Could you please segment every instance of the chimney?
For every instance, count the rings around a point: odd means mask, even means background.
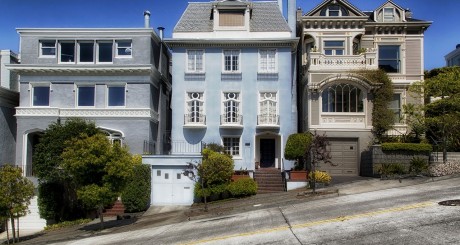
[[[158,28],[160,39],[163,40],[164,38],[164,29],[166,28],[162,27],[158,27],[157,30]]]
[[[146,28],[150,28],[150,15],[151,15],[149,11],[147,10],[145,11],[144,12],[144,27]]]
[[[284,16],[283,9],[283,0],[278,0],[279,9],[280,9],[282,15]]]
[[[288,24],[291,30],[291,35],[292,37],[296,37],[296,19],[297,15],[296,0],[288,0],[287,12],[288,16]]]
[[[411,10],[408,8],[405,10],[405,15],[406,21],[408,18],[412,18],[413,14]]]

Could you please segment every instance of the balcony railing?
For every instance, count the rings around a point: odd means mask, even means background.
[[[243,124],[243,117],[242,115],[238,115],[234,117],[229,117],[225,114],[224,114],[220,116],[221,122],[221,126],[236,127],[242,126]]]
[[[378,64],[376,61],[376,52],[368,52],[357,55],[334,55],[336,56],[325,55],[318,52],[310,52],[309,69],[310,71],[315,70],[341,70],[364,69],[378,69]]]
[[[143,155],[154,155],[156,151],[156,142],[150,141],[145,140],[143,146]]]
[[[195,144],[187,142],[188,141],[172,141],[171,144],[171,154],[179,155],[192,154],[201,154],[204,144],[203,142],[195,143]]]
[[[258,115],[257,118],[257,126],[264,127],[279,127],[280,123],[280,119],[279,115]]]
[[[207,126],[206,125],[206,115],[200,114],[199,115],[193,114],[185,114],[184,117],[184,126],[197,127]]]

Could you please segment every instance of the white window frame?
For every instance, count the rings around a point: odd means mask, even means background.
[[[224,152],[227,152],[227,148],[225,144],[225,139],[233,139],[231,142],[232,146],[231,147],[230,154],[234,159],[237,158],[241,158],[241,153],[242,147],[241,149],[242,144],[241,143],[242,138],[241,136],[229,135],[223,135],[221,139],[222,140],[222,144],[224,147]],[[235,150],[233,149],[233,145],[235,142],[234,138],[235,139],[238,139],[238,154],[233,154]]]
[[[259,73],[278,73],[278,54],[277,49],[259,49],[259,60],[258,58],[259,70],[258,68]],[[270,57],[269,58],[270,52],[274,52],[274,54],[273,61]],[[273,62],[273,67],[269,66],[270,62]]]
[[[109,84],[111,85],[106,85],[106,107],[113,108],[125,108],[127,104],[127,84]],[[111,87],[123,87],[124,89],[124,105],[120,106],[115,106],[109,105],[109,88]]]
[[[404,125],[405,117],[403,113],[403,106],[405,103],[405,91],[401,89],[396,89],[393,91],[393,95],[399,95],[399,100],[400,106],[399,110],[400,116],[400,121],[398,122],[395,121],[394,125]],[[397,108],[388,108],[393,111]]]
[[[39,53],[40,51],[39,56],[41,58],[55,58],[57,54],[57,40],[40,40],[39,42],[40,48]],[[45,49],[54,49],[54,55],[47,55],[43,54],[43,50]],[[43,42],[54,42],[54,47],[45,47],[43,46]]]
[[[97,55],[95,45],[97,44],[93,41],[80,40],[76,42],[76,48],[77,54],[75,55],[76,61],[76,63],[81,64],[94,64],[96,61],[96,57]],[[84,62],[80,61],[81,57],[81,46],[79,46],[83,43],[91,43],[93,46],[93,61],[88,62]]]
[[[233,123],[237,123],[241,121],[239,118],[242,115],[241,110],[242,106],[241,93],[236,91],[228,91],[222,93],[222,115],[225,116],[225,123],[231,124]],[[227,104],[228,102],[237,104],[236,105],[236,115],[237,116],[233,117],[227,118],[227,115],[228,111],[227,110],[228,106]],[[233,98],[226,99],[226,95],[228,94],[237,94],[237,99]],[[232,113],[233,112],[228,112],[230,113]]]
[[[258,122],[269,122],[267,123],[261,123],[261,125],[270,124],[270,125],[279,123],[278,122],[279,112],[279,93],[276,91],[259,91],[258,96],[258,115],[259,117],[263,117],[263,116],[267,117],[267,120],[262,120],[264,119],[259,118]],[[275,108],[275,115],[270,114],[270,108],[268,108],[268,114],[263,114],[262,111],[263,107],[262,103],[266,101],[268,102],[273,101],[276,103],[274,110]],[[275,94],[275,99],[270,98],[266,98],[265,94]],[[262,99],[262,95],[264,95],[264,99]]]
[[[205,93],[202,91],[187,91],[185,94],[185,115],[188,115],[189,119],[188,118],[187,123],[195,124],[199,124],[201,123],[199,119],[199,117],[204,116],[206,116],[205,111]],[[195,106],[188,104],[194,101],[198,101],[196,102],[199,103],[198,107],[198,111],[199,115],[198,119],[192,120],[190,120],[191,116],[194,111],[195,110],[192,110]],[[190,98],[189,94],[193,94],[195,93],[200,94],[199,98]],[[203,124],[205,123],[204,121]]]
[[[95,84],[91,84],[79,83],[80,84],[75,84],[74,90],[75,92],[75,103],[76,107],[88,108],[92,108],[96,107],[96,88]],[[80,106],[79,103],[79,99],[80,87],[92,87],[94,90],[94,104],[91,106]]]
[[[190,50],[186,50],[186,62],[185,66],[186,68],[186,72],[191,73],[205,73],[205,50],[203,49],[188,49]],[[197,69],[197,56],[198,58],[197,52],[201,52],[199,51],[203,52],[201,54],[202,64],[202,68],[201,70]],[[193,57],[193,63],[194,69],[190,69],[189,64],[191,52],[194,52]]]
[[[224,49],[222,55],[222,72],[225,73],[240,73],[241,71],[241,50],[237,49]],[[233,57],[235,56],[234,52],[238,52],[238,56],[237,63],[238,61],[237,67],[238,65],[237,70],[233,70],[233,64],[230,65],[232,69],[228,70],[226,70],[226,52],[231,52],[230,56],[232,57],[230,62],[232,63],[234,62],[234,58]]]
[[[51,101],[51,94],[52,90],[51,83],[47,82],[43,83],[31,83],[29,84],[30,98],[30,106],[33,107],[50,107]],[[48,87],[49,89],[48,105],[34,105],[34,95],[35,91],[34,88],[36,87]]]
[[[133,56],[133,44],[132,39],[119,39],[115,40],[115,57],[118,58],[132,58]],[[122,55],[118,54],[118,50],[121,48],[127,48],[131,50],[131,53],[128,55]],[[130,46],[128,47],[119,47],[119,43],[121,42],[130,42]]]
[[[96,63],[101,64],[113,64],[114,56],[115,58],[114,51],[114,41],[112,40],[106,40],[102,39],[100,40],[96,40],[95,43],[96,48],[95,49]],[[100,46],[101,43],[108,43],[112,44],[112,52],[111,57],[112,55],[112,61],[108,62],[102,62],[101,63],[99,54]]]
[[[396,12],[395,8],[391,7],[384,7],[382,11],[382,16],[383,22],[395,22],[396,18]],[[385,12],[387,11],[385,10],[391,10],[392,12],[391,20],[387,20],[387,18],[385,17],[387,17]]]
[[[342,56],[346,55],[346,44],[345,40],[324,40],[323,43],[323,54],[329,56]],[[342,42],[343,44],[343,46],[326,46],[326,42]],[[337,50],[343,50],[343,54],[339,55],[337,54]],[[332,50],[332,54],[326,54],[326,50]]]

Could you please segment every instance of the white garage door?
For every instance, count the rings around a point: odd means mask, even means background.
[[[182,169],[161,168],[160,166],[154,166],[152,169],[152,192],[151,196],[152,201],[152,205],[191,205],[193,202],[193,190],[194,182],[187,177],[182,174]]]
[[[321,163],[318,168],[320,170],[325,171],[334,176],[344,175],[355,176],[359,175],[358,166],[358,141],[349,139],[329,139],[330,144],[331,160],[332,164],[325,164]]]

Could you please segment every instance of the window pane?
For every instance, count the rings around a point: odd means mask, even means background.
[[[94,43],[80,43],[79,46],[80,47],[79,60],[81,62],[93,62],[94,60]]]
[[[74,62],[75,60],[75,43],[71,42],[73,43],[61,43],[61,53],[60,58],[61,56],[61,62]]]
[[[122,56],[130,56],[132,53],[131,41],[117,41],[117,55]]]
[[[113,49],[113,43],[108,43],[102,42],[104,43],[99,43],[98,60],[100,62],[112,62],[112,61],[113,53],[112,55]]]
[[[33,87],[33,105],[36,106],[49,106],[49,100],[50,88],[48,87],[40,87],[36,86],[38,87]]]
[[[79,87],[78,88],[78,106],[94,106],[95,92],[95,88],[91,86],[86,87],[82,86],[81,86]]]
[[[326,47],[343,47],[344,45],[344,41],[325,41],[324,43]]]
[[[399,71],[400,61],[400,57],[399,51],[400,47],[396,45],[386,45],[384,46],[379,46],[379,68],[382,69],[387,72],[392,73],[398,73]]]
[[[219,26],[244,26],[244,11],[220,11],[219,14]]]
[[[340,49],[337,49],[336,51],[336,55],[343,55],[344,54],[344,50]]]
[[[124,106],[125,104],[125,87],[109,87],[108,90],[108,106]]]
[[[42,48],[42,54],[40,55],[45,55],[54,56],[56,53],[56,41],[43,41],[41,42]]]

